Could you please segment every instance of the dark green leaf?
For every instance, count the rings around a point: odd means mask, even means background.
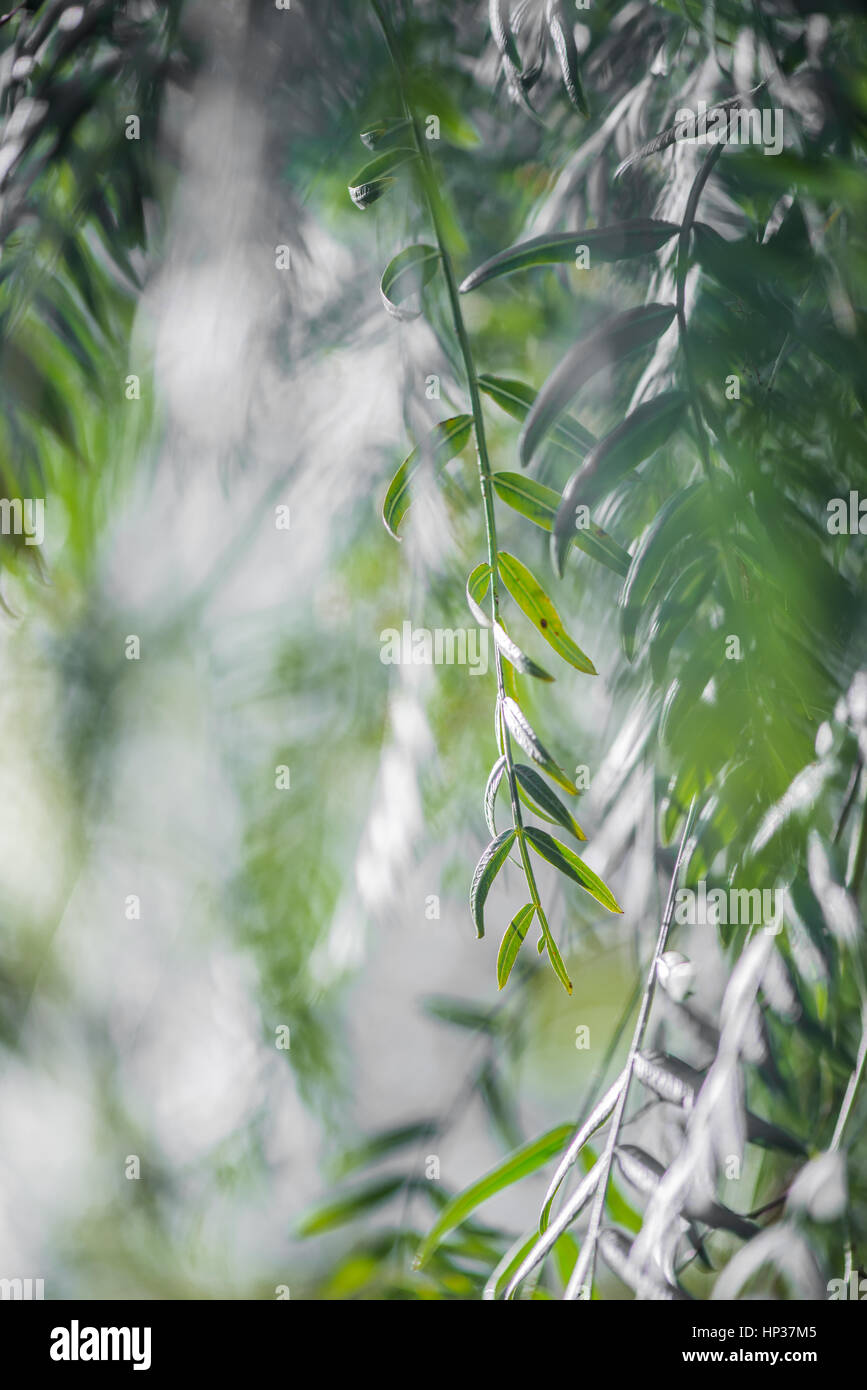
[[[613,913],[622,913],[622,909],[610,891],[600,878],[571,850],[546,832],[536,827],[527,827],[525,832],[527,838],[540,855],[568,877],[580,885],[603,906]]]
[[[513,418],[522,423],[538,395],[536,389],[516,379],[498,377],[484,373],[476,379],[480,389]],[[595,444],[597,439],[575,419],[568,415],[561,418],[552,428],[550,441],[565,450],[582,458]]]
[[[565,557],[575,532],[574,518],[576,505],[592,506],[611,489],[623,474],[632,469],[667,441],[685,410],[688,400],[686,392],[668,392],[640,405],[590,451],[582,468],[572,476],[564,489],[561,503],[553,524],[551,547],[553,566],[557,575],[562,575]]]
[[[623,313],[601,325],[574,346],[544,384],[525,422],[519,445],[521,463],[526,466],[542,439],[548,432],[584,383],[600,370],[655,342],[670,325],[675,317],[675,305],[649,304]]]
[[[519,793],[527,805],[535,812],[551,822],[559,825],[574,835],[580,842],[587,838],[567,808],[534,769],[523,764],[515,764],[515,772]]]
[[[541,634],[565,661],[580,671],[595,675],[596,670],[592,662],[565,631],[555,606],[531,571],[520,561],[508,552],[500,552],[498,556],[498,567],[507,590]]]
[[[519,473],[500,471],[492,475],[493,486],[501,500],[545,530],[551,530],[561,500],[560,493]],[[575,532],[573,542],[593,558],[622,577],[628,573],[631,558],[628,552],[599,527],[592,523],[589,529]]]
[[[502,713],[510,733],[527,754],[559,785],[572,794],[577,794],[577,789],[574,784],[556,763],[541,743],[518,705],[512,698],[508,697],[502,701]]]
[[[472,915],[479,939],[484,936],[484,926],[483,913],[484,905],[493,882],[506,860],[517,833],[514,828],[503,832],[488,845],[480,859],[473,876],[470,895],[470,905]]]
[[[399,540],[398,527],[411,503],[411,482],[419,468],[429,461],[434,470],[439,471],[466,446],[472,432],[473,420],[471,415],[460,415],[439,423],[430,433],[424,443],[413,450],[400,466],[389,485],[383,505],[383,521],[392,535]]]
[[[395,171],[412,159],[417,158],[414,149],[403,147],[396,147],[385,152],[371,161],[351,179],[348,186],[350,195],[354,203],[363,210],[379,199],[394,180]]]
[[[583,229],[573,232],[542,235],[512,246],[490,258],[465,278],[460,287],[462,293],[470,292],[491,279],[518,271],[548,265],[575,262],[579,248],[588,248],[590,261],[610,262],[653,252],[678,232],[676,224],[648,219],[636,220],[595,229]]]

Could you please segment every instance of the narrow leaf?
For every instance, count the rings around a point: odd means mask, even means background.
[[[529,675],[550,683],[554,678],[543,668],[530,659],[513,640],[500,623],[493,623],[493,633],[496,644],[503,656],[522,674]]]
[[[559,785],[572,794],[577,794],[577,789],[573,783],[557,764],[541,743],[518,705],[513,699],[507,697],[502,703],[502,713],[510,733],[527,754]]]
[[[468,293],[492,279],[518,271],[554,264],[573,263],[580,249],[587,248],[590,262],[610,262],[653,252],[679,231],[674,223],[650,219],[637,219],[602,228],[577,230],[573,232],[541,235],[507,248],[487,260],[468,275],[460,285],[460,293]]]
[[[576,42],[572,25],[564,13],[562,0],[546,0],[546,20],[554,48],[557,55],[565,88],[571,104],[585,117],[589,116],[589,108],[581,79]]]
[[[582,467],[572,476],[564,489],[561,503],[553,525],[551,551],[555,573],[562,575],[565,557],[574,534],[575,509],[579,505],[592,506],[613,487],[623,474],[631,470],[667,441],[682,415],[688,400],[686,392],[668,392],[640,405],[589,452]]]
[[[491,836],[495,838],[497,834],[494,817],[494,807],[498,788],[506,768],[506,756],[501,756],[494,765],[489,776],[484,795],[484,810],[486,822]]]
[[[303,1217],[298,1224],[297,1233],[300,1239],[322,1234],[370,1212],[386,1202],[404,1187],[406,1179],[399,1174],[375,1179],[317,1207]]]
[[[535,905],[531,903],[521,908],[507,928],[501,943],[497,963],[497,976],[499,990],[505,986],[535,913]]]
[[[399,540],[398,527],[409,507],[411,500],[411,483],[419,468],[429,461],[438,472],[467,445],[472,430],[473,420],[471,415],[460,415],[439,423],[430,433],[424,443],[413,450],[400,466],[389,484],[382,510],[384,523],[392,535]]]
[[[599,326],[574,346],[544,384],[525,422],[518,446],[523,465],[527,464],[541,441],[584,383],[600,370],[653,343],[672,323],[676,311],[674,305],[650,304],[623,313]]]
[[[579,1215],[595,1192],[602,1174],[603,1163],[600,1158],[583,1178],[549,1227],[542,1230],[532,1248],[526,1255],[512,1277],[505,1291],[505,1299],[511,1299],[520,1283],[542,1260],[567,1228]]]
[[[478,938],[484,937],[484,926],[483,913],[484,905],[493,882],[506,859],[516,836],[515,828],[502,832],[489,844],[480,859],[474,873],[470,893],[470,907]]]
[[[407,248],[392,259],[382,276],[380,291],[384,306],[389,313],[396,318],[406,320],[418,317],[420,310],[405,308],[406,301],[415,295],[419,295],[436,273],[440,259],[439,251],[434,247],[418,243]]]
[[[415,1268],[421,1268],[446,1236],[466,1219],[481,1203],[502,1190],[539,1169],[564,1147],[570,1134],[570,1125],[560,1125],[514,1151],[504,1160],[448,1202],[434,1225],[419,1247],[415,1262]]]
[[[560,494],[533,479],[515,472],[499,471],[492,475],[493,486],[501,500],[541,528],[550,531],[561,502]],[[628,573],[631,560],[629,553],[601,528],[592,523],[588,530],[576,530],[572,538],[574,543],[587,554],[622,577]]]
[[[546,832],[536,827],[527,827],[525,832],[528,839],[539,854],[565,875],[579,884],[602,905],[614,913],[622,913],[622,909],[610,891],[600,878],[571,850]]]
[[[491,619],[480,605],[487,592],[490,583],[491,571],[490,565],[486,562],[482,562],[474,568],[467,579],[466,594],[468,605],[476,620],[481,626],[491,627]]]
[[[484,373],[477,378],[478,387],[513,418],[522,423],[538,395],[536,389],[516,379],[499,377]],[[581,458],[596,444],[596,437],[571,416],[565,415],[552,427],[551,442]]]
[[[596,670],[592,662],[565,631],[555,606],[531,571],[520,561],[508,552],[500,552],[498,556],[498,567],[506,587],[519,606],[557,653],[568,663],[580,671],[596,675]]]
[[[363,210],[379,199],[386,190],[394,181],[393,173],[400,167],[416,157],[415,151],[406,147],[397,147],[386,151],[371,161],[351,179],[348,186],[350,195],[354,203]]]
[[[552,823],[558,824],[571,833],[580,841],[586,840],[586,836],[567,808],[533,768],[523,764],[515,764],[515,772],[519,795],[531,809]]]

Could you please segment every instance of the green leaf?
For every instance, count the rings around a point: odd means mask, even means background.
[[[548,265],[575,262],[579,248],[588,248],[590,261],[610,262],[655,251],[679,231],[675,224],[649,219],[639,219],[602,228],[578,230],[574,232],[541,235],[503,250],[487,260],[464,279],[460,286],[460,293],[467,293],[492,279],[518,271]]]
[[[498,556],[498,567],[508,591],[522,610],[541,634],[565,661],[580,671],[589,674],[597,674],[593,663],[564,630],[558,613],[553,603],[530,570],[520,561],[508,552],[500,552]]]
[[[418,317],[420,311],[404,307],[407,300],[420,293],[435,275],[440,261],[440,252],[434,247],[422,243],[408,247],[393,258],[383,274],[380,287],[384,307],[395,318],[406,320]]]
[[[500,623],[493,623],[493,633],[496,644],[503,656],[521,673],[549,682],[555,679],[545,670],[534,662],[519,648]]]
[[[420,467],[429,461],[436,471],[440,470],[465,447],[471,435],[473,420],[471,415],[459,415],[439,423],[430,433],[424,443],[413,450],[400,466],[389,484],[382,510],[383,521],[392,535],[399,540],[398,527],[409,507],[411,499],[411,482]]]
[[[497,959],[497,976],[499,990],[506,984],[521,946],[530,927],[536,909],[534,903],[529,903],[520,909],[504,933]]]
[[[552,1202],[566,1174],[575,1162],[584,1146],[596,1131],[603,1125],[613,1112],[626,1083],[628,1073],[624,1069],[609,1089],[598,1102],[587,1119],[578,1128],[573,1137],[554,1174],[546,1194],[540,1219],[540,1230],[544,1231],[548,1224]]]
[[[547,0],[546,9],[546,20],[550,36],[559,61],[563,80],[570,102],[585,117],[589,116],[589,108],[581,79],[577,49],[572,21],[564,14],[562,0]]]
[[[536,389],[516,379],[498,377],[484,373],[477,378],[477,385],[484,392],[509,415],[520,422],[525,419],[538,394]],[[596,438],[575,419],[568,415],[561,418],[551,429],[551,442],[581,458],[596,444]]]
[[[505,862],[516,836],[515,828],[503,832],[488,845],[477,864],[471,884],[470,901],[471,912],[479,940],[484,936],[483,908],[490,889],[499,871]]]
[[[482,562],[472,570],[467,580],[466,593],[468,605],[477,622],[483,627],[491,627],[492,621],[480,605],[489,588],[491,573],[490,565],[486,562]]]
[[[375,1210],[404,1188],[407,1179],[399,1174],[375,1179],[317,1207],[302,1218],[297,1227],[298,1238],[306,1238],[324,1233]]]
[[[522,72],[522,61],[512,33],[509,0],[490,0],[489,9],[489,19],[492,36],[501,56],[511,64],[518,72]]]
[[[379,199],[394,180],[393,175],[397,169],[416,157],[416,151],[407,147],[397,147],[386,151],[364,166],[350,181],[348,187],[351,198],[356,205],[363,210]]]
[[[497,833],[494,818],[494,810],[497,791],[506,767],[506,757],[502,754],[491,770],[485,790],[484,799],[484,811],[487,826],[492,837],[496,837]]]
[[[373,150],[408,130],[410,123],[407,117],[385,117],[360,134],[361,141],[368,149]]]
[[[580,885],[603,906],[613,913],[622,913],[622,909],[610,891],[600,878],[571,850],[546,832],[535,827],[527,827],[525,833],[527,838],[540,855],[553,865],[565,875]]]
[[[502,702],[502,713],[510,733],[527,754],[559,785],[572,794],[577,794],[577,789],[574,784],[556,763],[541,743],[518,705],[511,697],[506,697]]]
[[[567,482],[553,526],[551,548],[553,567],[558,576],[562,576],[565,557],[574,534],[574,518],[576,505],[591,506],[609,491],[624,473],[632,469],[667,441],[682,416],[688,401],[686,393],[678,391],[663,394],[639,406],[589,452],[582,467]]]
[[[559,1125],[527,1144],[517,1149],[482,1177],[451,1199],[420,1246],[414,1263],[416,1268],[422,1268],[444,1238],[461,1223],[486,1200],[516,1182],[538,1170],[566,1145],[571,1132],[570,1125]]]
[[[499,471],[491,475],[494,489],[502,501],[543,529],[551,531],[561,500],[560,493],[519,473]],[[572,539],[575,544],[593,558],[622,577],[628,573],[631,560],[629,553],[601,528],[592,523],[586,531],[576,531]]]
[[[580,841],[587,839],[581,828],[557,796],[533,769],[523,764],[516,764],[514,769],[520,798],[535,812],[552,823],[558,824],[571,833]]]
[[[410,1145],[423,1142],[436,1129],[436,1120],[426,1119],[414,1123],[388,1129],[372,1135],[356,1148],[346,1151],[340,1158],[335,1168],[335,1176],[340,1179],[353,1171],[377,1162]]]
[[[674,320],[675,306],[654,303],[627,311],[604,323],[574,345],[542,387],[524,425],[519,443],[520,458],[525,467],[542,440],[584,383],[600,370],[655,342]]]
[[[621,630],[625,652],[630,661],[634,653],[635,637],[641,612],[664,568],[679,543],[687,538],[695,545],[710,525],[709,509],[702,517],[702,508],[707,495],[707,483],[701,480],[678,491],[665,503],[652,524],[648,527],[635,550],[621,597]]]

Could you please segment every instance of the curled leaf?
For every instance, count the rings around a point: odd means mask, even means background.
[[[470,907],[478,938],[484,937],[484,925],[483,912],[485,903],[491,887],[499,871],[505,862],[517,834],[514,828],[501,833],[487,846],[476,867],[472,881],[470,895]]]
[[[416,157],[416,151],[406,147],[398,147],[386,151],[371,161],[351,179],[348,186],[350,195],[354,203],[363,210],[379,199],[394,180],[393,176],[397,169]]]
[[[484,811],[487,826],[492,837],[496,837],[497,833],[494,818],[494,808],[497,791],[506,768],[506,758],[502,754],[491,770],[486,786],[484,798]]]
[[[482,562],[471,571],[467,580],[466,589],[466,594],[468,605],[477,622],[482,626],[491,627],[491,619],[480,605],[489,588],[491,573],[490,565],[486,562]]]
[[[382,510],[383,521],[391,534],[399,541],[398,528],[410,505],[412,481],[419,468],[429,461],[435,470],[439,471],[466,446],[472,432],[473,420],[472,415],[460,415],[446,420],[434,427],[423,444],[414,449],[400,466],[389,484]]]
[[[434,247],[418,243],[406,248],[391,260],[381,278],[380,291],[384,306],[393,317],[406,320],[418,317],[420,311],[405,307],[406,301],[419,294],[435,275],[440,259],[440,252]]]

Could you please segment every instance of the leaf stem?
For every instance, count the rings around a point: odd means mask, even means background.
[[[491,611],[493,623],[499,623],[499,581],[497,536],[491,468],[486,439],[483,411],[472,349],[462,310],[458,285],[439,210],[439,193],[431,157],[406,91],[406,76],[395,32],[389,15],[380,0],[370,0],[380,25],[397,77],[403,107],[411,126],[420,164],[422,186],[442,263],[453,324],[464,366],[474,425],[478,473],[484,511],[488,565],[490,569]],[[542,907],[533,869],[526,844],[509,732],[500,713],[506,694],[500,649],[494,641],[494,656],[497,687],[497,721],[502,741],[513,819],[528,889],[545,939],[550,941],[550,930]]]

